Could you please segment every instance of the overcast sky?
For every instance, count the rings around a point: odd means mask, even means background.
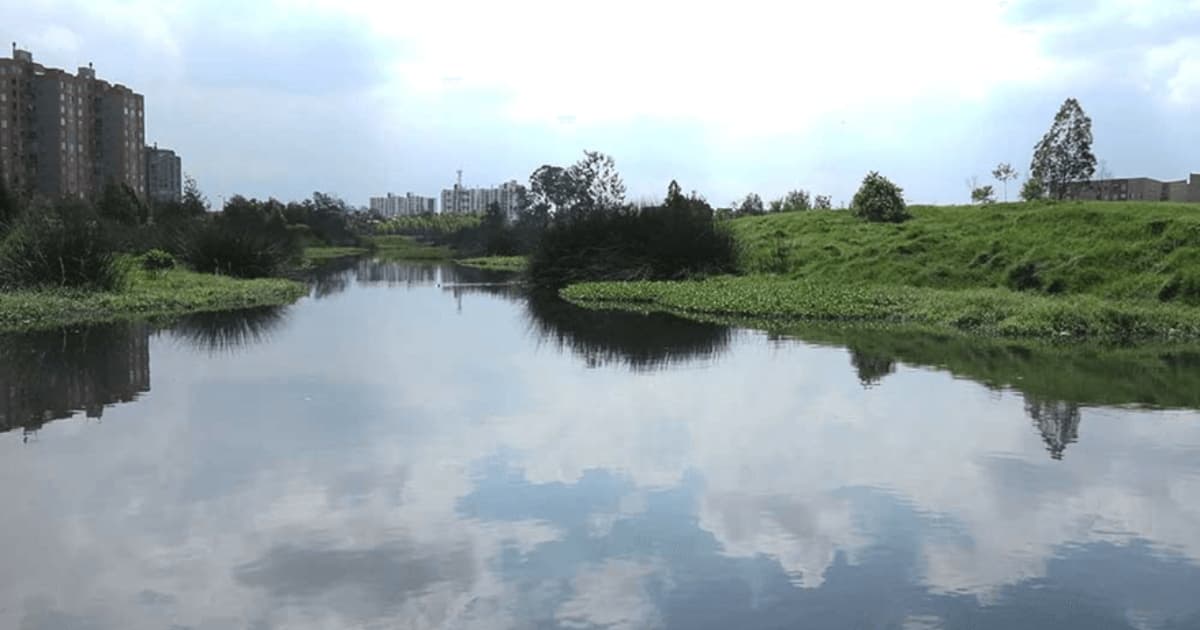
[[[1032,150],[1064,98],[1076,96],[1094,120],[1095,152],[1115,175],[1176,179],[1200,167],[1200,0],[952,0],[698,3],[680,0],[375,2],[367,0],[245,1],[0,0],[0,37],[31,50],[39,63],[72,69],[93,61],[100,77],[128,85],[146,96],[148,141],[175,149],[211,199],[236,193],[289,199],[329,190],[358,205],[385,191],[436,194],[460,167],[469,186],[526,178],[540,163],[570,164],[587,148],[613,154],[633,197],[661,196],[672,177],[721,206],[753,190],[769,199],[797,186],[847,201],[868,169],[877,169],[901,185],[912,203],[966,201],[968,176],[988,180],[995,163],[1009,160],[1024,175]]]

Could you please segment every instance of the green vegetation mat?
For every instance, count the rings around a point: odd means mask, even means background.
[[[411,237],[401,235],[374,236],[370,240],[375,247],[374,253],[377,257],[388,259],[421,260],[450,260],[453,256],[451,248],[440,246],[434,246],[420,243]]]
[[[504,271],[521,271],[525,270],[528,264],[528,259],[524,256],[491,256],[455,260],[455,262],[461,265],[485,269]]]
[[[357,247],[341,247],[320,246],[316,247],[306,247],[304,251],[305,259],[309,261],[323,261],[338,258],[360,256],[369,253],[369,249]]]
[[[567,300],[583,306],[670,312],[685,315],[701,314],[788,321],[868,322],[924,325],[983,335],[1069,340],[1097,340],[1119,342],[1154,340],[1200,340],[1200,309],[1179,305],[1127,300],[1106,300],[1090,296],[1045,297],[1000,289],[945,290],[913,287],[840,284],[766,276],[716,278],[702,281],[586,283],[567,287],[561,294]]]
[[[305,294],[306,290],[302,284],[284,279],[263,279],[245,280],[188,271],[179,269],[157,272],[136,269],[130,272],[128,285],[124,290],[113,292],[59,291],[24,291],[0,293],[0,331],[16,331],[52,328],[67,325],[125,320],[173,317],[191,313],[289,304]]]

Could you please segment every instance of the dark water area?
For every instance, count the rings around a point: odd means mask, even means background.
[[[878,331],[800,329],[771,334],[654,315],[588,311],[526,293],[505,274],[436,264],[350,260],[337,261],[310,278],[310,296],[287,308],[195,315],[161,330],[133,323],[0,337],[0,628],[42,629],[243,628],[1200,628],[1200,357],[1182,348],[1100,351]]]

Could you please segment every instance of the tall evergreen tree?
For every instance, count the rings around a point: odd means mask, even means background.
[[[1085,113],[1076,99],[1068,98],[1060,108],[1051,127],[1036,146],[1030,168],[1030,177],[1043,182],[1052,198],[1061,199],[1065,197],[1071,183],[1089,181],[1096,170],[1096,159],[1091,149],[1093,139],[1090,119]]]

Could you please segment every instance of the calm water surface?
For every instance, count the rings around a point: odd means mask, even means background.
[[[0,629],[297,628],[1200,628],[1200,358],[1183,353],[1113,357],[880,334],[801,333],[805,341],[660,317],[583,312],[553,301],[530,301],[492,275],[425,264],[348,262],[316,277],[310,297],[287,309],[192,317],[165,331],[131,324],[0,338]]]

